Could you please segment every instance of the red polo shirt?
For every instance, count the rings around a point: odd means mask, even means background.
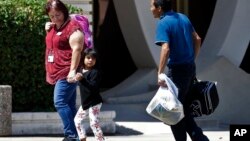
[[[45,57],[46,77],[46,81],[50,84],[55,84],[57,80],[64,79],[66,78],[69,72],[71,63],[72,51],[72,50],[69,43],[69,38],[72,33],[77,30],[81,30],[81,28],[77,22],[72,20],[70,20],[62,27],[58,30],[54,27],[47,33],[46,38],[46,48]]]

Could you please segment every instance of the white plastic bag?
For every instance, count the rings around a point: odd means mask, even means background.
[[[160,79],[164,79],[168,87],[160,87],[155,95],[148,105],[146,109],[147,113],[154,117],[155,118],[169,125],[174,125],[178,123],[184,117],[183,106],[181,102],[177,99],[178,95],[178,90],[172,81],[164,74],[160,74]]]

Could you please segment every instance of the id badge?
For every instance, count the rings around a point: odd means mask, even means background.
[[[63,33],[61,32],[57,32],[57,34],[55,35],[59,36]]]
[[[54,57],[51,53],[49,56],[48,54],[48,62],[53,63],[54,61]]]

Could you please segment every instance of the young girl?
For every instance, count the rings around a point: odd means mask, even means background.
[[[98,117],[102,103],[102,98],[100,95],[99,84],[100,86],[100,75],[98,71],[95,67],[97,55],[96,51],[92,48],[88,48],[84,50],[84,60],[83,67],[80,73],[76,73],[75,80],[80,82],[79,85],[80,87],[81,105],[74,119],[75,124],[80,141],[86,141],[86,132],[84,126],[80,123],[89,116],[90,124],[90,126],[92,130],[97,141],[105,141],[102,130],[99,124],[99,120]]]

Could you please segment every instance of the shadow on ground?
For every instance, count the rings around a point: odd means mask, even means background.
[[[123,136],[124,134],[125,136],[132,135],[142,135],[143,133],[133,129],[125,127],[126,126],[116,125],[116,134],[115,135]]]

